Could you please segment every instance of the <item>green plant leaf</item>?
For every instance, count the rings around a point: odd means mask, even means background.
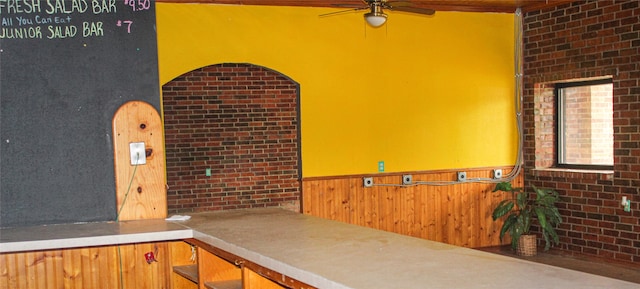
[[[557,244],[559,243],[559,238],[554,228],[562,221],[562,219],[558,209],[555,205],[555,203],[558,199],[558,195],[556,191],[548,189],[535,189],[538,193],[538,197],[535,203],[534,211],[541,228],[542,233],[545,243],[545,251],[549,249],[552,243]]]
[[[530,229],[531,225],[531,212],[528,210],[521,210],[519,216],[518,215],[519,223],[520,227],[518,229],[520,230],[521,234],[529,234]]]
[[[559,238],[555,230],[556,229],[551,228],[550,229],[547,233],[551,236],[554,243],[555,244],[557,245],[559,242]]]
[[[547,251],[550,247],[550,245],[549,234],[545,232],[544,231],[543,229],[543,235],[542,233],[545,243],[544,251]]]
[[[513,209],[514,205],[513,201],[507,200],[502,200],[494,210],[492,214],[492,217],[494,221],[501,217],[505,215]]]
[[[516,249],[519,241],[520,236],[524,234],[523,227],[522,229],[522,225],[520,222],[516,221],[511,227],[510,232],[509,231],[511,238],[512,238],[511,243],[513,249]]]
[[[544,209],[545,215],[549,224],[552,226],[556,226],[558,224],[562,222],[562,218],[557,208],[555,207],[545,207]]]
[[[499,182],[501,183],[497,183],[493,191],[493,192],[500,191],[508,192],[512,191],[512,187],[511,183],[507,182]]]
[[[506,232],[509,231],[511,235],[512,233],[512,229],[515,223],[517,223],[517,216],[513,214],[509,215],[503,224],[500,233],[500,240],[502,241],[503,238]]]
[[[532,191],[525,190],[521,188],[512,187],[510,183],[506,182],[496,184],[494,192],[499,191],[509,192],[513,194],[513,200],[502,200],[493,211],[492,216],[494,220],[504,216],[508,215],[501,229],[500,236],[500,241],[508,231],[512,239],[511,244],[515,249],[521,235],[530,233],[530,229],[533,221],[537,220],[540,226],[545,242],[545,250],[548,250],[552,243],[559,244],[559,238],[555,230],[556,226],[562,222],[562,217],[555,203],[560,199],[558,192],[552,189],[532,187]],[[528,194],[535,193],[535,197]]]
[[[544,208],[538,207],[534,208],[537,218],[540,225],[543,230],[547,228],[548,226],[546,214]]]
[[[546,194],[545,190],[543,189],[538,188],[534,186],[532,186],[533,189],[536,194],[536,200],[539,200],[545,198]]]
[[[554,228],[552,227],[547,227],[547,229],[543,230],[543,236],[545,240],[545,246],[544,250],[546,251],[549,249],[552,242],[557,245],[559,242],[559,238]]]
[[[527,208],[528,198],[528,194],[526,193],[527,192],[517,193],[516,198],[517,206],[518,206],[520,210],[526,210]]]

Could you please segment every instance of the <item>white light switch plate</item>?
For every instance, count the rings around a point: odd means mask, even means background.
[[[135,143],[130,143],[130,153],[131,165],[141,165],[146,164],[146,157],[145,146],[144,142],[137,142]]]

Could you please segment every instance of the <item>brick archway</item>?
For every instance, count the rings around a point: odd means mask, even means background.
[[[170,213],[282,206],[296,211],[300,211],[300,185],[299,98],[299,84],[278,72],[251,64],[217,64],[194,70],[176,78],[162,87],[168,184],[168,209]]]

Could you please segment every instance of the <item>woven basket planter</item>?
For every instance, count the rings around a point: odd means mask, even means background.
[[[522,256],[535,256],[537,253],[537,244],[536,235],[521,235],[519,238],[518,245],[516,251],[517,255]]]

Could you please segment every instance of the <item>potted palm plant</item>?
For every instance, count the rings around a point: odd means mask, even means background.
[[[530,233],[531,226],[533,221],[537,220],[543,237],[545,241],[544,251],[549,249],[552,243],[558,245],[559,239],[555,229],[560,222],[561,224],[561,217],[555,203],[559,200],[559,195],[555,190],[538,188],[532,185],[534,197],[529,196],[531,192],[522,188],[514,187],[508,182],[499,182],[492,192],[500,191],[512,193],[512,198],[501,201],[491,214],[494,221],[498,219],[506,216],[500,232],[500,240],[502,240],[507,231],[511,237],[511,245],[518,255],[525,256],[534,256],[537,252],[536,239],[535,235]]]

